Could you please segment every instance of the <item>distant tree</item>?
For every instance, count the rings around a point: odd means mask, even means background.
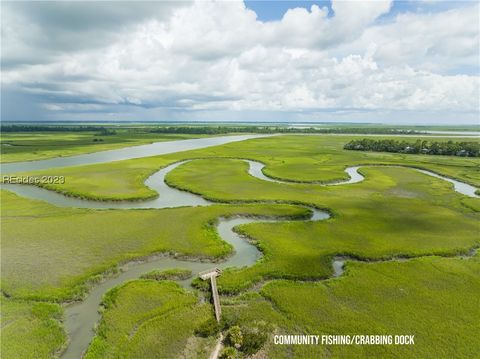
[[[357,127],[334,127],[328,128],[320,127],[296,127],[272,125],[273,126],[223,126],[207,125],[203,126],[185,125],[179,126],[167,126],[149,127],[141,128],[142,132],[169,134],[205,134],[209,135],[233,133],[260,133],[264,134],[273,133],[320,133],[361,134],[420,134],[421,132],[414,130],[389,128]],[[114,129],[102,126],[54,125],[2,125],[0,129],[3,132],[76,132],[97,131],[99,136],[107,136],[117,134]]]
[[[100,127],[99,134],[98,132],[97,136],[107,136],[116,135],[117,132],[115,130],[102,127],[101,129]]]
[[[247,133],[327,133],[341,133],[388,134],[410,134],[421,133],[414,130],[403,130],[387,128],[368,128],[360,127],[356,128],[352,127],[323,128],[309,127],[303,128],[282,126],[211,126],[162,126],[149,130],[154,133],[205,134]]]
[[[353,140],[344,145],[344,149],[349,150],[365,151],[388,152],[415,154],[438,155],[444,155],[468,157],[480,157],[480,142],[455,142],[451,141],[443,142],[430,142],[426,140],[418,140],[414,142],[399,141],[390,139],[377,140],[369,139],[362,139],[360,140]]]
[[[78,126],[74,125],[70,126],[46,125],[2,125],[0,128],[0,132],[87,132],[102,131],[102,129],[106,129],[102,126]]]

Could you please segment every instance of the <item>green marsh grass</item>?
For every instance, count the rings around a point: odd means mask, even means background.
[[[174,280],[172,281],[181,280],[185,280],[191,278],[193,274],[191,270],[185,269],[181,269],[156,270],[151,271],[141,275],[140,279],[150,279],[159,281],[162,280]]]
[[[431,257],[408,260],[403,262],[365,263],[348,262],[344,276],[317,283],[297,283],[289,281],[272,281],[261,290],[262,295],[272,303],[273,308],[287,318],[289,323],[282,331],[286,333],[298,332],[299,328],[302,332],[312,334],[366,335],[375,334],[395,335],[400,334],[415,335],[415,345],[409,346],[392,345],[348,346],[344,345],[294,346],[287,348],[272,347],[271,357],[282,357],[288,352],[299,358],[321,357],[325,356],[365,358],[379,357],[388,358],[396,357],[407,358],[475,358],[480,352],[478,321],[480,317],[480,304],[478,296],[480,289],[480,256],[468,259]]]
[[[332,274],[331,258],[336,255],[347,255],[368,260],[398,257],[411,257],[436,254],[448,256],[467,252],[471,248],[480,246],[480,230],[479,213],[463,205],[463,196],[453,192],[447,183],[410,169],[393,167],[366,167],[361,170],[367,176],[365,181],[354,185],[332,186],[269,183],[247,175],[247,164],[239,160],[213,159],[189,162],[166,176],[168,183],[218,201],[277,201],[303,203],[332,210],[333,216],[329,220],[314,222],[296,221],[280,223],[246,224],[236,230],[253,239],[264,254],[263,259],[253,266],[245,269],[228,271],[219,279],[219,287],[222,292],[235,293],[263,279],[273,278],[316,279],[326,278]]]
[[[347,179],[347,174],[343,171],[347,166],[372,164],[399,165],[423,168],[480,187],[480,160],[475,158],[461,158],[453,156],[437,156],[363,152],[343,150],[343,145],[356,137],[319,135],[309,136],[289,135],[255,139],[202,149],[158,156],[93,165],[47,170],[27,173],[31,175],[57,175],[65,176],[65,184],[44,185],[44,187],[73,196],[98,200],[134,200],[154,198],[157,194],[144,185],[144,181],[153,173],[170,164],[181,160],[197,158],[240,158],[256,160],[267,164],[263,172],[270,177],[299,182],[329,182]]]
[[[51,358],[58,355],[66,343],[67,339],[60,322],[63,312],[61,306],[57,304],[44,302],[31,303],[22,301],[8,299],[2,296],[0,300],[1,316],[1,354],[3,359],[36,359]]]
[[[157,142],[170,141],[203,137],[202,135],[177,134],[157,134],[126,129],[115,129],[116,133],[112,135],[104,136],[100,136],[98,132],[39,132],[35,133],[29,132],[5,132],[1,134],[0,143],[2,153],[1,162],[3,163],[23,161],[30,161],[58,157],[63,157],[114,149]]]
[[[99,210],[64,208],[59,208],[40,201],[29,200],[3,190],[1,199],[2,209],[1,235],[2,239],[2,290],[10,296],[27,299],[62,301],[82,298],[88,288],[88,282],[100,279],[101,275],[116,268],[119,264],[140,258],[162,253],[182,258],[217,260],[231,254],[232,249],[230,245],[220,239],[214,227],[217,218],[231,216],[239,214],[256,216],[305,217],[310,212],[306,208],[288,205],[257,205],[253,204],[237,205],[216,205],[205,207],[189,207],[155,210]]]
[[[406,168],[388,167],[362,167],[366,180],[358,184],[326,187],[314,184],[278,184],[255,179],[247,174],[248,164],[235,158],[248,158],[266,163],[265,173],[273,177],[297,181],[330,181],[345,178],[344,167],[361,164],[393,164],[420,167],[480,186],[480,162],[474,159],[377,153],[352,153],[340,149],[353,136],[283,136],[254,140],[169,155],[47,171],[41,174],[66,175],[66,184],[49,188],[71,195],[101,200],[145,199],[158,195],[143,185],[145,179],[160,168],[183,159],[202,158],[180,166],[166,177],[170,184],[217,201],[232,202],[205,207],[152,210],[100,210],[60,208],[2,191],[2,290],[12,298],[2,300],[2,351],[5,358],[16,358],[16,351],[26,357],[50,357],[64,346],[65,336],[57,322],[62,311],[57,304],[19,301],[23,299],[62,302],[83,298],[90,283],[115,270],[121,263],[159,253],[194,259],[218,260],[231,254],[231,247],[220,239],[214,229],[216,218],[238,214],[305,218],[309,212],[306,208],[276,202],[304,204],[328,210],[333,216],[322,222],[290,221],[244,225],[235,229],[250,238],[264,253],[264,257],[251,268],[226,270],[219,279],[220,290],[231,295],[243,291],[239,297],[222,297],[225,315],[247,323],[261,318],[286,333],[345,334],[349,328],[367,333],[411,330],[419,341],[415,347],[388,348],[380,347],[304,347],[284,348],[267,344],[264,352],[268,357],[283,358],[289,353],[298,358],[317,356],[391,357],[398,353],[403,357],[452,357],[454,347],[462,357],[473,357],[480,351],[473,336],[478,337],[478,308],[479,274],[478,255],[472,259],[437,258],[433,257],[386,263],[348,263],[344,277],[318,282],[295,282],[291,280],[311,281],[328,278],[332,274],[331,261],[334,255],[344,255],[369,260],[438,255],[455,256],[480,246],[480,199],[466,197],[454,192],[450,184]],[[115,289],[105,298],[106,310],[97,336],[88,354],[90,358],[113,355],[129,341],[132,350],[127,357],[181,355],[177,348],[190,348],[190,356],[211,344],[192,338],[193,324],[211,316],[211,307],[199,305],[195,296],[187,293],[168,281],[138,280]],[[266,284],[260,292],[244,292],[252,286],[275,278],[283,278]],[[176,347],[154,344],[168,337]],[[139,305],[146,295],[145,312]],[[156,333],[165,333],[165,338],[158,338]],[[272,204],[244,203],[266,201]],[[147,293],[158,293],[154,298]]]
[[[129,282],[108,292],[103,301],[105,307],[100,324],[96,331],[96,335],[85,356],[86,359],[103,358],[172,358],[182,356],[187,345],[197,326],[213,315],[209,304],[200,304],[196,294],[186,292],[176,283],[169,281],[138,280]],[[190,349],[190,354],[201,351],[202,345],[208,341],[196,337],[195,350]]]

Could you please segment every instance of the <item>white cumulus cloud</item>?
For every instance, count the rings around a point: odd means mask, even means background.
[[[51,115],[86,114],[117,113],[119,118],[143,116],[194,119],[201,113],[221,113],[224,117],[230,113],[268,113],[292,118],[325,119],[324,112],[333,119],[358,111],[366,121],[372,113],[391,113],[409,111],[433,118],[443,113],[450,120],[457,114],[467,121],[478,118],[479,79],[478,72],[479,49],[478,4],[435,13],[404,13],[379,22],[377,18],[388,13],[392,5],[390,1],[332,1],[331,10],[313,5],[310,9],[298,8],[289,10],[277,21],[262,22],[242,1],[198,1],[191,3],[151,3],[132,13],[125,9],[133,3],[124,3],[122,10],[102,6],[104,17],[122,19],[122,26],[114,20],[106,25],[93,20],[88,26],[52,25],[49,20],[60,11],[39,7],[42,11],[33,16],[25,6],[10,6],[2,16],[2,65],[2,87],[4,92],[13,91],[32,95]],[[65,43],[65,36],[57,35],[54,40],[44,40],[53,30],[61,32],[63,27],[66,34],[77,33],[70,40],[79,39],[79,44]],[[70,10],[82,9],[82,16],[88,17],[88,11],[99,11],[94,6],[89,10],[75,3]],[[69,14],[68,4],[63,4],[61,10]],[[87,38],[92,38],[92,46],[88,44]]]

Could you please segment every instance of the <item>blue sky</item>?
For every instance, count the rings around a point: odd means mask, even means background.
[[[267,1],[245,1],[246,6],[256,12],[259,20],[264,21],[277,21],[281,19],[287,10],[300,7],[310,10],[312,5],[316,5],[321,8],[326,7],[329,11],[329,17],[334,15],[330,0],[322,1]],[[377,21],[387,21],[399,14],[411,12],[416,13],[439,12],[464,6],[470,6],[473,1],[413,1],[394,1],[389,12],[381,16]]]
[[[221,121],[334,121],[430,124],[479,122],[479,4],[473,1],[371,1],[365,2],[319,1],[139,2],[2,2],[2,82],[1,121],[74,120]]]
[[[259,20],[264,21],[272,21],[281,20],[285,12],[289,9],[297,8],[302,7],[309,10],[313,4],[314,4],[322,8],[326,6],[329,10],[330,15],[333,15],[333,12],[331,8],[331,1],[245,1],[246,6],[256,12]]]

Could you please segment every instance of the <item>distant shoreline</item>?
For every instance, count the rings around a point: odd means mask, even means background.
[[[480,133],[480,125],[474,124],[434,124],[430,125],[424,124],[393,124],[369,122],[335,122],[315,121],[311,122],[273,121],[246,121],[242,122],[228,121],[143,121],[121,121],[111,120],[97,121],[93,120],[65,121],[42,120],[38,121],[0,121],[2,125],[73,125],[135,125],[166,125],[170,126],[181,125],[188,125],[192,126],[196,125],[229,126],[272,126],[300,128],[319,127],[324,128],[353,127],[405,129],[411,129],[447,132],[471,131]]]

